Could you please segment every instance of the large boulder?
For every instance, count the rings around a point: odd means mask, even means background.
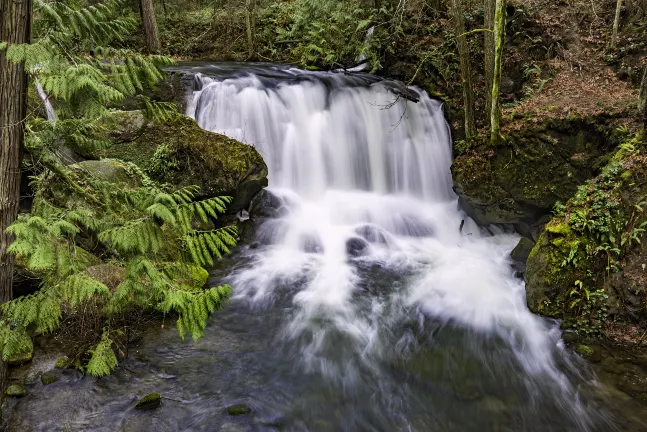
[[[546,222],[552,208],[558,201],[565,203],[575,192],[580,184],[595,176],[605,161],[605,155],[614,147],[604,130],[595,125],[594,119],[587,120],[564,120],[554,121],[507,134],[505,144],[495,148],[483,146],[463,153],[456,158],[452,166],[454,188],[465,211],[479,224],[512,224],[522,235],[537,240],[541,225]]]
[[[252,199],[267,183],[268,169],[261,156],[253,147],[219,134],[206,131],[200,128],[195,121],[185,116],[179,115],[164,121],[148,121],[138,112],[115,112],[106,119],[106,127],[113,130],[109,137],[114,144],[104,151],[102,156],[132,162],[141,168],[156,181],[173,184],[178,187],[197,185],[201,188],[199,199],[217,196],[232,196],[234,200],[229,208],[229,213],[235,213],[248,207]]]
[[[640,136],[620,149],[598,176],[580,187],[575,195],[551,220],[529,256],[525,275],[528,305],[532,311],[564,320],[564,327],[573,328],[585,336],[602,336],[612,318],[614,322],[641,322],[647,318],[644,307],[647,300],[645,264],[647,260],[647,199],[647,155],[641,154],[639,146],[643,145]]]

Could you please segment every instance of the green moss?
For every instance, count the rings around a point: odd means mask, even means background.
[[[238,416],[247,414],[251,412],[253,410],[248,405],[242,404],[236,404],[238,405],[233,405],[228,407],[227,410],[228,413],[233,416]]]
[[[546,229],[549,233],[555,234],[563,236],[570,236],[572,233],[572,231],[568,224],[562,223],[557,223],[559,224],[555,224],[547,226]]]
[[[586,345],[581,344],[576,347],[576,352],[580,355],[585,358],[591,357],[594,353],[595,351],[588,346]]]
[[[140,410],[146,410],[155,409],[161,406],[161,395],[158,393],[150,393],[145,396],[139,400],[137,404],[135,405],[135,409]]]
[[[23,353],[12,356],[7,360],[8,365],[15,366],[21,365],[28,362],[32,360],[33,354],[33,349],[24,352]]]
[[[13,384],[8,387],[6,391],[6,395],[10,397],[17,397],[17,398],[26,396],[27,392],[25,388],[17,384]]]
[[[54,364],[55,369],[65,369],[70,367],[72,363],[71,359],[69,357],[65,356],[61,356],[56,360],[55,365]]]

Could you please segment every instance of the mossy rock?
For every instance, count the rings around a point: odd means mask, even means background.
[[[227,408],[228,415],[237,416],[249,414],[252,410],[252,408],[247,405],[243,404],[235,404],[237,405],[232,405]]]
[[[644,306],[647,301],[647,278],[643,267],[647,261],[647,232],[642,231],[647,223],[647,212],[640,211],[647,196],[647,157],[636,142],[636,152],[626,152],[620,149],[598,176],[586,182],[546,227],[529,256],[525,276],[528,307],[534,312],[561,319],[563,328],[572,328],[585,337],[601,337],[605,330],[605,320],[612,319],[619,322],[640,323],[647,319]]]
[[[73,362],[69,357],[65,356],[62,356],[58,358],[57,359],[54,366],[55,369],[66,369],[70,367],[73,363]]]
[[[506,136],[506,144],[494,148],[486,145],[466,151],[455,159],[451,169],[455,190],[465,211],[479,224],[486,225],[499,223],[512,224],[524,236],[537,240],[541,227],[557,201],[567,202],[574,194],[580,184],[597,175],[604,161],[604,157],[615,145],[598,126],[599,119],[584,120],[554,121],[520,132],[515,132]]]
[[[27,363],[31,361],[33,357],[33,348],[29,350],[22,353],[11,356],[9,358],[6,363],[10,366],[19,366],[23,364]]]
[[[81,169],[93,176],[104,181],[119,184],[123,186],[134,188],[141,186],[141,179],[130,170],[128,165],[119,160],[111,159],[104,159],[102,160],[90,160],[81,162],[70,167],[73,169]]]
[[[42,384],[46,386],[54,383],[58,381],[59,377],[56,373],[52,372],[43,372],[40,377]]]
[[[150,393],[139,400],[135,406],[135,409],[140,410],[149,410],[158,408],[161,404],[161,395],[158,393]]]
[[[234,200],[227,211],[235,213],[247,207],[256,193],[267,185],[268,169],[260,154],[252,147],[220,134],[202,130],[195,121],[185,116],[178,115],[173,118],[162,122],[150,121],[141,124],[140,117],[130,112],[115,112],[106,121],[108,125],[132,122],[136,124],[124,128],[127,132],[121,135],[110,135],[113,145],[102,153],[102,156],[132,162],[147,172],[154,180],[180,187],[197,185],[201,187],[199,199],[217,196],[233,196]]]
[[[18,398],[26,396],[27,392],[25,388],[20,385],[16,384],[9,385],[6,391],[6,395],[10,397],[14,397]]]

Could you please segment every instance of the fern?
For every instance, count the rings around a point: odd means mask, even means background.
[[[99,377],[108,375],[117,367],[118,362],[112,347],[113,341],[110,339],[108,331],[104,330],[100,342],[96,345],[94,349],[90,350],[91,357],[85,369],[88,374]]]

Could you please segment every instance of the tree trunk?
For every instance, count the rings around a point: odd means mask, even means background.
[[[611,42],[611,49],[615,49],[617,45],[617,41],[619,28],[620,19],[621,15],[622,5],[623,0],[617,0],[617,2],[614,22],[613,25],[612,37]]]
[[[248,60],[254,59],[255,54],[255,12],[256,0],[246,0],[246,27],[248,43]]]
[[[639,105],[639,111],[643,121],[643,128],[647,131],[647,67],[646,65],[644,71],[641,85]]]
[[[5,231],[8,226],[15,221],[19,210],[22,148],[24,139],[24,123],[26,116],[28,79],[23,64],[10,63],[6,57],[6,50],[0,50],[0,57],[0,304],[12,299],[14,256],[6,252],[13,239]],[[0,41],[10,44],[21,44],[30,42],[30,24],[31,0],[0,0]],[[7,379],[7,368],[0,356],[0,400],[3,397]]]
[[[490,97],[488,97],[492,91],[492,86],[494,67],[494,35],[492,32],[494,26],[495,8],[495,0],[485,0],[484,11],[484,28],[491,31],[484,32],[484,53],[485,75],[485,93],[486,117],[488,125],[490,124],[490,116],[492,105]]]
[[[459,56],[462,82],[463,86],[465,125],[466,142],[472,142],[476,137],[476,130],[474,114],[475,110],[474,105],[474,98],[471,77],[471,68],[469,48],[466,37],[462,6],[459,0],[451,0],[451,8],[454,25],[454,31],[457,38],[457,44]]]
[[[505,39],[506,11],[506,4],[505,0],[496,0],[496,7],[494,25],[494,40],[495,44],[494,59],[494,70],[491,97],[491,116],[490,120],[491,132],[491,145],[497,145],[501,137],[500,128],[501,119],[500,98],[500,86],[502,74],[503,52],[503,47]]]
[[[160,49],[160,43],[158,33],[158,29],[155,14],[153,2],[152,0],[140,0],[140,11],[146,37],[147,46],[150,52],[155,53],[159,53]]]

